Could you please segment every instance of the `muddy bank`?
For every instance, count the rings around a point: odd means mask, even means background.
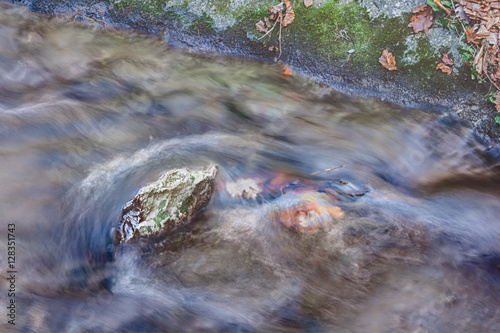
[[[291,66],[296,72],[306,75],[348,94],[379,99],[408,107],[430,109],[455,116],[471,127],[480,138],[492,146],[500,137],[500,127],[493,121],[496,113],[492,104],[482,99],[490,87],[486,84],[478,84],[470,78],[470,70],[459,61],[458,40],[454,34],[440,26],[438,13],[428,34],[421,33],[415,34],[408,25],[411,8],[425,1],[400,2],[396,1],[316,1],[314,6],[306,9],[300,0],[294,4],[296,20],[282,31],[282,52],[280,57],[277,50],[269,51],[269,46],[277,45],[277,36],[273,36],[265,48],[260,33],[255,30],[255,23],[266,16],[270,1],[233,1],[229,2],[207,1],[148,1],[126,0],[112,2],[94,0],[74,2],[70,1],[34,0],[12,2],[24,5],[36,12],[63,17],[99,28],[123,28],[159,36],[171,45],[201,52],[213,52],[272,62],[279,56],[279,62]],[[449,76],[435,70],[441,53],[448,53],[458,62],[454,72]],[[386,48],[394,53],[399,71],[387,72],[378,62],[381,51]]]

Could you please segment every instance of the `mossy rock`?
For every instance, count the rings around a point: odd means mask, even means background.
[[[173,228],[184,222],[192,219],[199,210],[207,206],[214,190],[217,171],[217,166],[213,165],[204,170],[193,171],[186,169],[180,169],[172,170],[162,175],[157,181],[142,188],[133,199],[124,206],[119,225],[117,229],[119,235],[117,242],[125,242],[132,239],[154,235]]]

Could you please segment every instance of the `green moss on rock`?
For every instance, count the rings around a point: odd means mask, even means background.
[[[305,7],[302,1],[294,1],[295,19],[293,23],[282,29],[282,46],[285,56],[281,59],[290,59],[291,52],[300,53],[302,57],[329,63],[336,69],[352,73],[388,73],[378,62],[383,50],[387,49],[395,56],[398,69],[397,76],[416,75],[410,80],[420,87],[427,86],[429,82],[423,82],[431,78],[438,84],[449,82],[449,78],[436,75],[435,67],[439,61],[440,53],[449,51],[429,43],[430,37],[422,33],[415,34],[408,24],[411,13],[396,17],[379,16],[371,17],[367,9],[355,0],[349,2],[333,0],[326,1],[319,6]],[[270,14],[268,10],[275,2],[268,0],[240,1],[210,0],[206,1],[196,0],[123,0],[115,5],[127,10],[135,10],[154,17],[161,22],[161,18],[169,19],[179,23],[181,28],[188,29],[199,34],[208,33],[220,33],[228,29],[232,38],[250,38],[261,46],[267,39],[259,39],[263,34],[256,31],[255,24]],[[277,28],[272,34],[266,49],[273,45],[278,45]],[[442,31],[436,30],[435,36],[442,36]],[[432,28],[437,28],[439,23],[435,22]]]

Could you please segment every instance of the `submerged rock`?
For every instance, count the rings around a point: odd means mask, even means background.
[[[115,242],[120,243],[141,237],[147,237],[161,232],[193,218],[197,212],[208,204],[214,190],[218,166],[213,165],[205,170],[194,171],[186,169],[175,169],[164,174],[155,182],[142,188],[133,199],[123,207],[120,223],[117,229]]]
[[[293,230],[304,233],[308,233],[320,228],[331,227],[337,221],[341,219],[344,215],[340,207],[333,205],[338,201],[334,192],[328,193],[315,192],[311,191],[304,192],[298,191],[286,193],[282,198],[285,202],[290,201],[294,204],[272,210],[268,215],[270,219],[276,221],[287,228]]]

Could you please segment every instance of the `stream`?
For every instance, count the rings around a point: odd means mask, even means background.
[[[213,55],[202,55],[169,47],[163,40],[124,31],[102,31],[60,19],[46,19],[0,1],[0,245],[2,332],[500,332],[500,148],[488,148],[474,137],[471,130],[445,114],[405,108],[387,102],[344,95],[298,74],[283,79],[281,66]],[[189,223],[152,239],[113,246],[111,229],[117,225],[123,206],[145,185],[155,181],[164,172],[176,168],[202,168],[212,164],[218,165],[217,188],[209,205]],[[278,188],[272,196],[240,197],[222,185],[241,181],[274,182],[278,178],[334,189],[343,215],[324,228],[308,232],[294,231],[273,220],[273,213],[296,204]],[[7,253],[8,232],[15,234],[15,326],[8,323],[9,287]]]

